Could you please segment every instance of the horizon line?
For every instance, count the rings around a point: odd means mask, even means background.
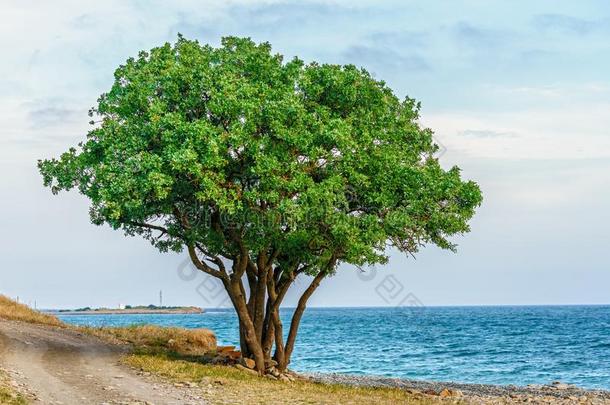
[[[377,306],[308,306],[308,309],[390,309],[394,308],[399,309],[413,308],[414,309],[437,308],[477,308],[486,307],[599,307],[610,306],[610,303],[571,303],[567,304],[461,304],[453,305],[449,304],[439,305],[422,305],[386,306],[381,305]],[[235,310],[231,307],[208,307],[193,305],[168,305],[175,307],[194,307],[206,310]],[[38,308],[38,310],[43,311],[75,310],[68,308]],[[297,308],[294,306],[282,306],[281,309],[292,309]],[[103,307],[107,309],[117,309],[115,308]]]

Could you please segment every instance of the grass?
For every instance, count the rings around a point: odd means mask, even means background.
[[[199,356],[216,351],[216,337],[212,331],[205,329],[168,328],[150,325],[142,325],[123,327],[104,327],[100,328],[69,326],[54,316],[36,311],[5,296],[0,294],[0,318],[37,324],[56,326],[70,328],[105,339],[114,343],[125,343],[130,344],[136,349],[147,349],[173,352],[189,356]]]
[[[124,358],[124,363],[142,371],[162,376],[176,383],[196,383],[201,386],[207,401],[212,404],[275,404],[279,403],[302,404],[352,404],[356,405],[383,404],[413,404],[417,405],[438,404],[441,400],[417,393],[411,393],[395,388],[380,388],[356,387],[334,384],[323,384],[306,381],[284,382],[258,377],[231,367],[211,365],[174,359],[166,354],[135,353]]]
[[[16,302],[3,295],[0,295],[0,318],[38,324],[42,324],[54,326],[66,326],[59,319],[51,315],[45,314],[38,311],[34,310],[27,306]]]
[[[202,386],[202,393],[210,404],[275,404],[280,403],[303,404],[349,404],[358,405],[403,403],[419,405],[438,404],[438,399],[418,393],[411,393],[395,388],[354,387],[335,384],[323,384],[300,380],[289,382],[275,381],[250,374],[232,367],[216,365],[209,365],[194,361],[202,355],[213,353],[216,349],[216,338],[213,332],[204,329],[192,330],[177,328],[166,328],[148,325],[125,327],[109,327],[97,328],[68,326],[53,316],[41,313],[0,295],[0,318],[33,323],[71,328],[117,343],[127,343],[133,346],[133,353],[124,358],[124,363],[140,370],[161,376],[177,383],[191,382]],[[0,404],[15,405],[27,404],[27,400],[13,389],[5,375],[0,373]]]
[[[98,328],[82,327],[78,329],[84,332],[111,341],[131,344],[136,349],[147,349],[153,351],[167,351],[189,356],[201,356],[216,350],[216,336],[212,331],[205,329],[191,329],[164,327],[149,325],[136,325],[125,327],[104,327]]]
[[[4,372],[0,370],[0,404],[7,405],[25,405],[29,403],[26,398],[11,387],[8,377]]]

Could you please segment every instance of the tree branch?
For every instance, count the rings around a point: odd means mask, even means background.
[[[211,253],[204,248],[204,247],[197,243],[195,243],[195,247],[201,252],[207,256],[207,260],[211,261],[212,262],[218,266],[218,270],[226,274],[226,269],[224,264],[220,258],[216,255],[211,254]]]
[[[284,358],[286,363],[279,365],[282,370],[286,368],[287,366],[293,350],[301,318],[306,308],[307,301],[318,287],[323,278],[328,275],[337,262],[337,257],[333,255],[326,267],[319,272],[314,278],[308,287],[304,292],[300,298],[296,309],[292,317],[289,334],[286,341]]]
[[[168,229],[164,227],[146,223],[134,222],[130,221],[125,223],[128,225],[140,227],[141,227],[153,230],[157,230],[161,232],[163,233],[161,234],[166,234],[168,233]]]
[[[187,247],[190,258],[194,265],[200,270],[210,275],[218,278],[223,279],[227,278],[226,273],[214,269],[209,266],[198,257],[194,245],[188,245]]]

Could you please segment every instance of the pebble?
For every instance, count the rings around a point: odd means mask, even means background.
[[[586,390],[556,380],[549,385],[507,386],[480,384],[472,384],[449,382],[433,382],[383,377],[357,376],[334,374],[313,373],[306,376],[313,381],[324,383],[333,383],[359,386],[380,387],[394,387],[403,389],[415,395],[419,393],[444,399],[456,401],[454,398],[462,398],[469,403],[488,404],[534,403],[539,404],[573,404],[577,403],[588,404],[610,404],[610,391],[598,390]]]

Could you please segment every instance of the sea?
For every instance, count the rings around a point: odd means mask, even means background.
[[[447,381],[509,385],[545,384],[560,381],[586,388],[610,389],[610,306],[526,306],[414,307],[410,306],[389,308],[308,308],[303,317],[290,367],[296,371],[396,377],[432,381]],[[213,309],[201,314],[177,315],[58,315],[66,323],[93,326],[121,326],[139,324],[150,324],[191,328],[209,328],[215,332],[220,345],[239,345],[237,317],[231,309]],[[293,309],[287,308],[280,312],[286,326]]]

